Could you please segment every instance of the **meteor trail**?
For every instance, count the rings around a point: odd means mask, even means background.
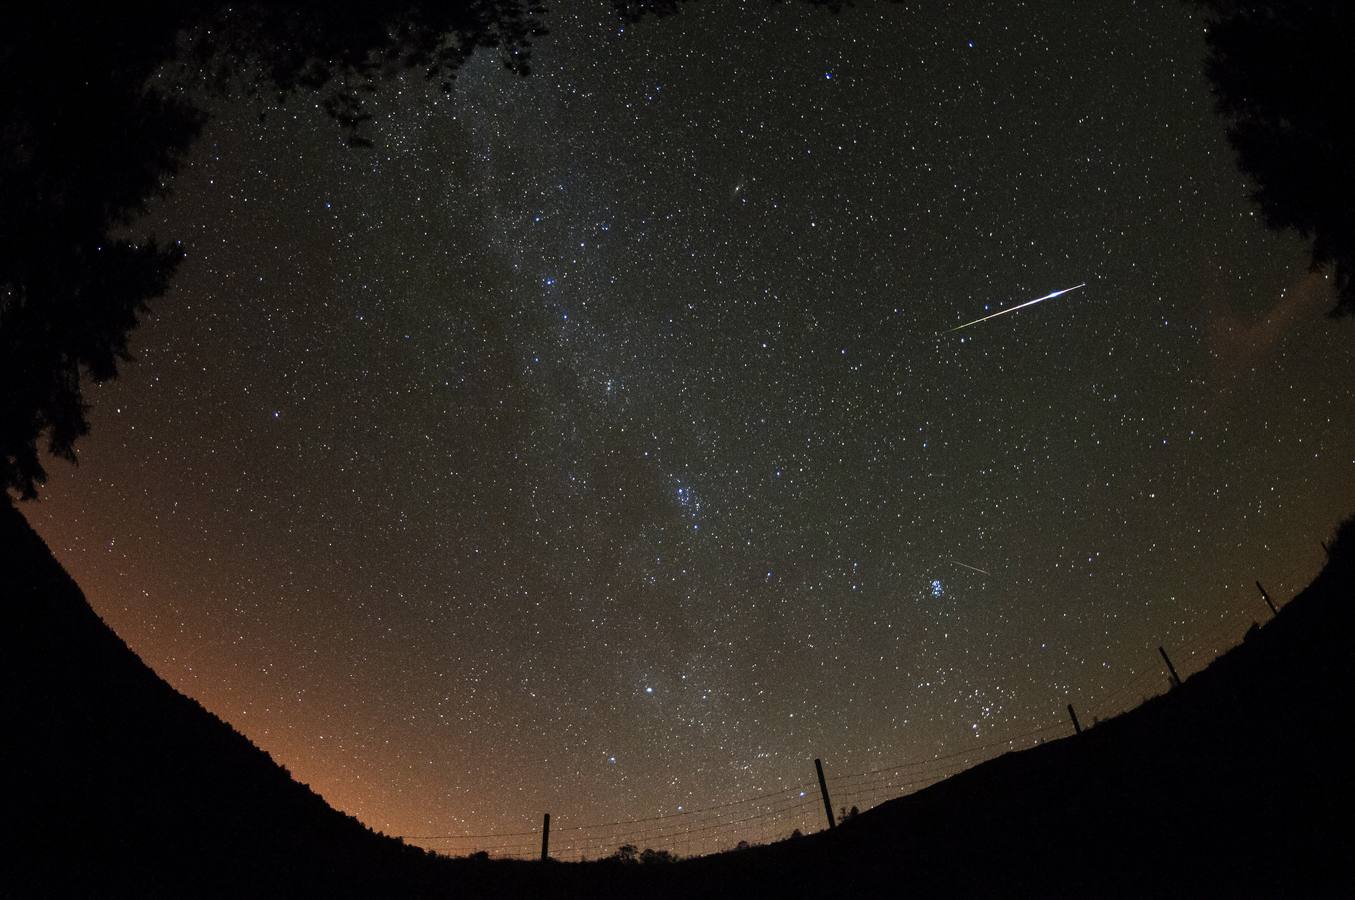
[[[950,562],[970,570],[992,577],[992,573],[980,568],[961,562],[958,560],[951,558]]]
[[[1084,287],[1087,283],[1083,282],[1072,287],[1055,291],[1043,296],[991,314],[949,329],[946,333],[951,333],[968,327],[1018,310]]]

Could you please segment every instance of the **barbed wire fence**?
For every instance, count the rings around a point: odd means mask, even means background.
[[[768,843],[826,828],[825,805],[832,803],[834,809],[866,808],[919,791],[1005,753],[1023,750],[1075,734],[1075,724],[1052,710],[1049,724],[998,740],[849,774],[826,774],[826,797],[814,780],[695,809],[599,823],[574,825],[558,820],[549,826],[549,848],[545,844],[541,828],[466,834],[404,835],[402,840],[446,856],[466,856],[483,852],[494,858],[535,859],[548,855],[552,860],[579,861],[616,856],[622,846],[690,857],[730,850],[742,844]],[[1165,648],[1160,659],[1145,653],[1145,664],[1113,687],[1088,701],[1081,713],[1081,731],[1128,711],[1172,688],[1175,676]],[[1240,619],[1224,614],[1212,629],[1171,650],[1188,677],[1240,642],[1247,631]]]

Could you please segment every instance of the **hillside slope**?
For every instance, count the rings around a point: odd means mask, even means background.
[[[1355,691],[1355,520],[1342,525],[1322,574],[1274,618],[1181,687],[1081,734],[990,761],[925,790],[871,809],[830,833],[685,863],[645,884],[644,892],[665,897],[876,895],[1018,897],[1355,897],[1355,844],[1349,822],[1355,799],[1347,725]]]
[[[0,695],[4,704],[4,804],[19,865],[0,875],[0,896],[372,896],[690,897],[875,895],[1044,897],[1355,896],[1354,848],[1346,833],[1355,793],[1344,732],[1355,689],[1355,519],[1341,527],[1324,572],[1274,619],[1176,690],[1082,734],[995,759],[925,790],[869,810],[835,831],[662,867],[602,862],[578,865],[442,860],[379,835],[332,808],[234,730],[159,679],[94,614],[75,585],[13,507],[0,503]]]
[[[4,719],[4,806],[18,863],[0,874],[0,896],[173,897],[246,896],[450,896],[453,884],[473,889],[486,868],[443,860],[375,833],[351,817],[339,813],[231,727],[160,679],[100,620],[36,534],[9,503],[0,501],[0,689]],[[494,871],[497,883],[513,877],[512,866]]]

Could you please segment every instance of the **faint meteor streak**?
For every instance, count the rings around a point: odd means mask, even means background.
[[[946,333],[951,333],[980,323],[1059,296],[1086,286],[1086,281],[1075,286],[1055,291],[1043,296],[991,314],[949,329]]]
[[[961,562],[958,560],[951,558],[950,562],[962,567],[985,575],[993,578],[992,573],[980,568]]]

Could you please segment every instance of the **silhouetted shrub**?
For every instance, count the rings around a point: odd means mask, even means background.
[[[1355,589],[1355,516],[1351,516],[1338,525],[1333,538],[1327,544],[1327,561],[1325,574],[1335,582],[1339,589],[1350,590]]]
[[[639,858],[641,863],[646,864],[658,864],[671,863],[677,861],[677,856],[668,850],[656,850],[649,848],[645,848],[641,853]]]

